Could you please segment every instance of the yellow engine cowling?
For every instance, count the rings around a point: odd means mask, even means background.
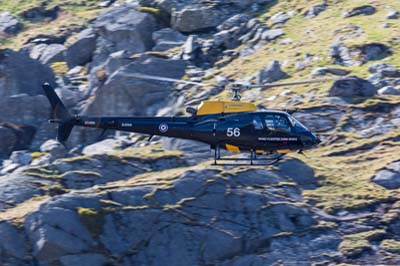
[[[203,101],[199,106],[197,111],[197,115],[199,116],[204,115],[208,115],[222,113],[235,113],[244,112],[255,111],[258,109],[257,108],[254,104],[250,103],[241,102],[227,101]]]

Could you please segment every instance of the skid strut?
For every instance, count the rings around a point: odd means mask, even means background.
[[[285,155],[286,154],[277,154],[270,157],[259,158],[254,150],[250,150],[250,158],[221,158],[221,154],[220,147],[218,144],[215,146],[214,153],[214,165],[240,166],[263,166],[272,165],[276,163],[282,159]]]

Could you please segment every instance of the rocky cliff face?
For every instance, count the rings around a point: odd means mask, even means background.
[[[400,26],[399,3],[393,0],[380,2],[350,1],[203,1],[150,0],[130,1],[85,1],[84,6],[75,1],[54,1],[50,4],[32,1],[32,5],[0,3],[0,157],[0,265],[219,265],[223,266],[266,265],[400,265],[400,42],[398,31]],[[211,165],[208,147],[191,141],[155,138],[148,142],[146,136],[108,132],[100,139],[98,130],[75,129],[66,147],[54,141],[55,129],[47,123],[50,107],[39,86],[45,81],[53,83],[64,102],[74,113],[94,115],[184,115],[184,105],[194,106],[203,100],[226,98],[226,93],[217,86],[213,89],[133,78],[130,74],[146,74],[193,81],[225,84],[230,79],[241,79],[251,83],[265,83],[322,77],[344,77],[340,81],[323,84],[261,90],[255,88],[244,93],[244,99],[266,108],[297,109],[296,117],[324,140],[320,147],[308,152],[306,158],[294,153],[274,167],[220,167]]]

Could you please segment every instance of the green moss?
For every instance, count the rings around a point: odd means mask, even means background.
[[[87,228],[92,235],[92,236],[96,238],[102,233],[104,222],[105,224],[104,216],[102,213],[94,209],[88,208],[79,207],[78,209],[77,207],[77,213],[79,217],[82,222]]]
[[[392,239],[386,239],[381,242],[380,246],[383,250],[400,255],[400,242]]]
[[[363,252],[371,250],[371,246],[369,242],[366,240],[358,240],[346,239],[340,243],[339,248],[340,252],[344,255],[348,257],[356,257],[362,254]]]
[[[349,257],[356,257],[360,255],[365,251],[371,250],[371,246],[370,241],[377,241],[382,239],[386,234],[385,230],[378,229],[376,230],[368,231],[350,235],[346,235],[344,239],[339,246],[339,249],[342,254]]]
[[[37,167],[32,167],[23,171],[24,174],[35,177],[47,179],[58,179],[60,178],[60,174],[56,171],[45,169],[47,168]]]

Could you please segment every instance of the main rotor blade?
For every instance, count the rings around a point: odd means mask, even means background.
[[[339,78],[325,78],[327,79],[322,79],[308,80],[291,82],[281,83],[276,83],[257,85],[247,85],[244,87],[249,88],[269,88],[278,87],[291,86],[307,84],[320,83],[322,83],[330,81],[336,81],[341,79]]]
[[[210,84],[195,82],[182,80],[170,78],[162,77],[155,76],[137,73],[133,73],[131,74],[121,74],[121,76],[130,77],[141,79],[153,80],[170,82],[177,83],[188,84],[192,85],[205,86],[211,86]]]

